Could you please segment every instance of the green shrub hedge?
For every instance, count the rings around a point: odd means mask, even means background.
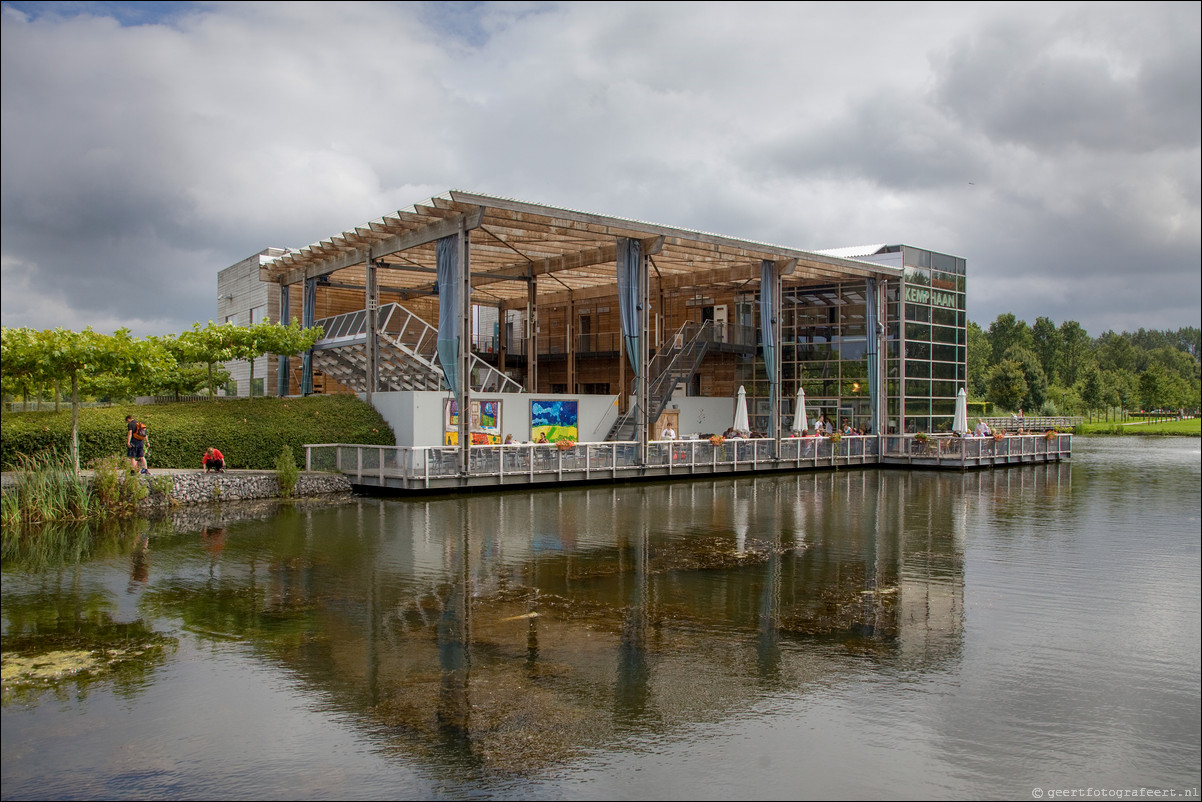
[[[81,409],[79,435],[81,465],[111,454],[126,454],[126,414],[147,424],[150,447],[147,464],[152,468],[201,468],[201,454],[212,445],[223,452],[228,468],[273,470],[284,445],[291,448],[298,465],[304,466],[304,444],[340,443],[394,445],[394,433],[375,408],[353,396],[313,396],[306,398],[262,398]],[[39,454],[54,450],[69,454],[71,435],[71,415],[69,405],[60,412],[5,412],[0,418],[0,464],[7,471],[17,463],[17,454]]]

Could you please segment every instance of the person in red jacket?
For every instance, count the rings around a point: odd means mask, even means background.
[[[206,472],[213,471],[220,472],[224,472],[224,460],[222,452],[213,447],[209,447],[202,457],[202,465]]]

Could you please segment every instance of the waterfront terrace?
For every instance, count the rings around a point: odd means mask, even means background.
[[[867,465],[973,467],[1062,458],[1070,446],[1063,436],[972,444],[952,436],[966,434],[961,394],[966,381],[966,260],[915,246],[882,244],[818,251],[454,190],[302,248],[268,248],[219,274],[219,315],[225,320],[289,319],[297,306],[304,326],[321,325],[325,336],[298,362],[284,358],[253,372],[278,394],[357,393],[380,411],[396,434],[396,449],[356,450],[351,463],[344,446],[311,446],[311,455],[335,454],[334,464],[368,483],[405,489],[634,478]],[[818,442],[795,437],[818,418],[868,436]],[[745,438],[735,446],[710,441],[733,427]]]

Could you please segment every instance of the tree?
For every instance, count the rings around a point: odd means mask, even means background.
[[[153,342],[135,340],[124,328],[111,335],[99,334],[88,328],[80,332],[59,328],[39,331],[3,329],[3,373],[9,382],[27,382],[35,380],[70,383],[72,406],[72,459],[76,472],[79,468],[78,425],[81,392],[127,396],[133,387],[153,385],[163,373],[170,370],[174,362],[165,350]]]
[[[81,384],[93,389],[100,388],[127,387],[131,380],[149,381],[155,371],[167,368],[169,358],[162,350],[147,342],[134,340],[126,329],[117,330],[112,336],[95,333],[89,327],[80,333],[60,328],[39,332],[37,353],[48,376],[70,382],[72,405],[72,459],[75,470],[79,470],[78,425]]]
[[[1076,383],[1080,372],[1092,361],[1091,349],[1092,343],[1086,331],[1075,321],[1064,321],[1059,330],[1059,358],[1057,364],[1058,377],[1063,384],[1070,386]]]
[[[1015,345],[1008,349],[1005,356],[1006,360],[1017,363],[1021,368],[1027,388],[1027,392],[1019,405],[1026,409],[1037,410],[1042,406],[1047,396],[1047,381],[1036,355],[1028,349]]]
[[[1197,327],[1185,327],[1178,330],[1171,335],[1170,339],[1175,347],[1193,356],[1197,359],[1202,359],[1202,330]]]
[[[1001,408],[1012,410],[1019,407],[1027,395],[1028,389],[1022,366],[1017,362],[1010,360],[1004,360],[991,368],[987,380],[989,399]]]
[[[1084,409],[1084,403],[1076,387],[1065,387],[1061,385],[1051,385],[1048,389],[1047,401],[1045,403],[1045,409],[1049,404],[1057,410],[1054,412],[1047,412],[1043,414],[1077,415]]]
[[[1060,360],[1061,336],[1055,325],[1049,318],[1042,316],[1037,318],[1032,330],[1033,349],[1043,370],[1049,384],[1055,384]],[[1071,385],[1071,381],[1065,383]]]
[[[1100,409],[1106,401],[1106,386],[1102,373],[1094,364],[1084,370],[1082,377],[1078,384],[1080,397],[1090,412]]]
[[[1125,370],[1116,370],[1112,371],[1103,371],[1106,387],[1106,405],[1117,406],[1124,410],[1136,405],[1139,399],[1138,377],[1133,371]]]
[[[192,330],[183,332],[175,338],[179,352],[184,361],[207,365],[207,386],[210,399],[216,399],[216,388],[218,384],[228,380],[228,372],[223,368],[216,368],[219,364],[234,358],[234,342],[237,335],[238,327],[232,324],[215,324],[211,319],[203,329],[199,323],[193,324]]]
[[[1107,371],[1116,370],[1134,371],[1138,369],[1139,356],[1133,344],[1129,338],[1109,330],[1098,338],[1094,345],[1094,356],[1100,368]]]
[[[992,349],[988,336],[980,326],[973,321],[969,321],[967,325],[967,373],[968,393],[975,398],[986,398],[988,373],[993,366]]]
[[[2,379],[3,392],[7,395],[22,395],[27,401],[29,389],[40,385],[44,380],[44,373],[39,357],[39,346],[36,331],[28,328],[13,328],[3,327],[0,331],[0,375]]]
[[[1005,358],[1005,354],[1011,347],[1016,345],[1029,350],[1033,347],[1033,341],[1030,330],[1024,321],[1020,321],[1011,313],[1006,313],[998,316],[989,329],[989,337],[992,349],[994,363],[999,363]]]
[[[1188,394],[1188,388],[1183,380],[1160,364],[1154,364],[1141,374],[1139,381],[1140,395],[1145,409],[1177,409],[1183,406]]]
[[[247,360],[250,365],[251,394],[253,397],[254,369],[254,360],[266,354],[276,354],[282,356],[296,356],[311,348],[316,341],[321,338],[323,331],[320,327],[303,329],[294,318],[289,325],[262,322],[243,328],[235,327],[232,340],[232,348],[233,358]]]
[[[185,332],[178,336],[170,336],[159,338],[152,338],[173,357],[175,364],[174,369],[161,376],[154,392],[172,395],[178,401],[180,396],[198,393],[207,388],[213,393],[214,382],[221,383],[228,381],[229,373],[223,368],[216,368],[213,362],[208,361],[209,354],[205,348],[191,336],[194,332]]]

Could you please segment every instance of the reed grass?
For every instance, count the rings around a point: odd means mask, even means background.
[[[64,524],[132,515],[149,492],[144,482],[128,471],[127,460],[116,455],[92,462],[93,478],[90,482],[75,471],[70,457],[52,450],[41,454],[18,456],[13,485],[0,492],[0,524],[4,525],[6,539],[11,534],[8,530],[24,532],[51,524]]]
[[[276,458],[275,465],[280,495],[286,498],[291,497],[298,481],[300,471],[296,463],[291,449],[286,444],[282,449],[280,455]]]
[[[2,514],[5,525],[38,525],[54,521],[66,522],[87,520],[92,509],[92,500],[87,483],[74,471],[71,458],[52,450],[42,454],[20,455],[15,473],[15,486],[3,492]]]
[[[145,483],[141,481],[139,476],[128,471],[128,459],[116,455],[95,459],[91,464],[93,475],[91,493],[99,508],[97,517],[125,517],[136,513],[139,504],[149,493]]]

